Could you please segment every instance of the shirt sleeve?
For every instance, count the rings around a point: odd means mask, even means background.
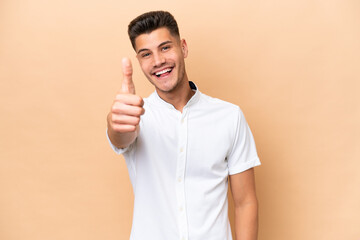
[[[228,162],[229,175],[231,175],[242,172],[256,166],[258,166],[261,164],[257,153],[254,139],[250,129],[242,112],[239,108],[238,117],[236,127],[235,135],[233,144],[229,154],[227,158]]]
[[[112,143],[108,135],[108,131],[106,129],[106,135],[109,143],[114,152],[120,155],[121,154],[123,154],[128,170],[131,182],[135,190],[134,178],[135,179],[136,174],[136,170],[135,165],[133,160],[134,156],[134,152],[136,140],[126,148],[118,148],[114,145]]]

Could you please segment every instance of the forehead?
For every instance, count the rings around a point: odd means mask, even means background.
[[[136,50],[137,51],[141,49],[149,49],[156,48],[162,43],[166,41],[170,41],[175,42],[177,41],[177,38],[171,35],[170,31],[166,28],[164,27],[155,30],[149,33],[146,33],[142,34],[135,38],[135,42]]]

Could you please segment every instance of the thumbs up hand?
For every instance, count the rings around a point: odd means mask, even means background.
[[[131,62],[127,57],[122,60],[122,65],[123,79],[121,87],[121,91],[117,94],[111,108],[110,114],[109,112],[108,117],[108,131],[109,137],[113,144],[118,147],[125,147],[129,145],[134,141],[137,136],[139,129],[140,116],[144,114],[144,110],[143,106],[144,102],[140,96],[135,95],[135,86],[132,80],[132,74],[133,72]]]

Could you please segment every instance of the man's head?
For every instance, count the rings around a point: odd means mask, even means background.
[[[171,35],[175,36],[180,39],[179,29],[176,21],[172,15],[168,12],[164,11],[152,11],[143,14],[139,16],[132,21],[131,22],[128,27],[128,33],[132,46],[136,51],[135,39],[140,35],[146,33],[150,33],[155,30],[163,27],[167,28]]]
[[[184,39],[180,39],[178,27],[174,18],[170,13],[162,11],[144,13],[133,20],[129,25],[129,35],[141,68],[148,80],[153,84],[160,94],[175,94],[184,89],[184,86],[189,86],[185,68],[185,64],[184,60],[187,56],[188,52],[186,41]]]

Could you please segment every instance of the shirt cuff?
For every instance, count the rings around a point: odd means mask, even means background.
[[[229,175],[232,175],[243,172],[253,167],[255,167],[261,165],[260,159],[257,157],[249,161],[248,161],[237,167],[232,168],[230,169],[229,167]]]

